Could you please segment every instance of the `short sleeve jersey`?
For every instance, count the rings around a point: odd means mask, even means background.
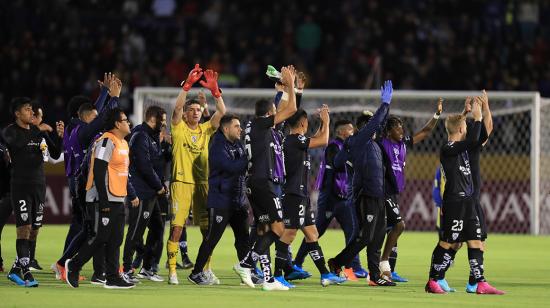
[[[248,174],[250,180],[263,180],[267,179],[277,183],[282,183],[285,175],[284,158],[281,141],[279,134],[274,128],[274,115],[267,117],[257,117],[247,123],[245,130],[245,145],[248,152],[249,161]]]
[[[283,145],[285,160],[285,169],[287,170],[286,179],[284,186],[284,190],[286,194],[295,194],[304,197],[308,197],[308,191],[307,186],[309,181],[310,165],[310,156],[308,152],[310,141],[310,139],[300,134],[292,134],[285,137]]]
[[[405,136],[402,140],[398,142],[394,142],[387,138],[382,138],[382,145],[391,164],[391,169],[396,181],[397,187],[399,193],[403,191],[405,186],[405,170],[406,162],[407,148],[412,148],[413,144],[413,140],[411,136]]]
[[[173,157],[172,164],[172,181],[196,184],[208,184],[208,177],[209,173],[208,166],[208,148],[210,139],[216,131],[210,121],[205,122],[198,125],[197,129],[193,130],[182,120],[179,124],[171,126],[172,136],[172,153]]]

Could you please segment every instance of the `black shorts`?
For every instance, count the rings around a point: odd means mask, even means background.
[[[481,240],[481,229],[480,224],[475,207],[475,201],[471,198],[454,201],[443,201],[441,213],[441,225],[440,240],[449,243],[453,243],[464,242],[470,240]]]
[[[386,213],[387,221],[387,228],[392,228],[400,222],[402,221],[402,219],[399,206],[398,195],[391,195],[393,196],[386,197],[385,204]]]
[[[294,229],[300,229],[307,226],[315,225],[315,214],[312,210],[310,205],[309,198],[293,194],[286,194],[283,198],[283,221],[285,225],[285,228]]]
[[[481,240],[483,241],[487,239],[487,226],[486,224],[484,211],[479,201],[479,199],[475,199],[475,209],[479,220],[481,232]]]
[[[16,218],[16,226],[18,227],[31,224],[33,229],[39,229],[42,225],[44,211],[45,193],[46,186],[27,185],[11,184],[11,200],[14,214]]]
[[[281,202],[276,184],[268,180],[264,181],[250,181],[248,187],[248,196],[251,207],[253,211],[254,218],[257,223],[270,224],[274,222],[281,222],[283,219],[283,212]]]

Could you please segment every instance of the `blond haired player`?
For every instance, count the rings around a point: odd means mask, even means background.
[[[176,261],[179,248],[179,241],[182,230],[189,215],[190,209],[194,210],[193,223],[199,225],[204,237],[208,228],[208,216],[206,207],[208,188],[208,145],[211,137],[215,132],[219,125],[221,117],[225,114],[225,106],[217,83],[218,73],[211,70],[203,71],[197,63],[186,79],[182,84],[182,89],[177,98],[171,121],[172,141],[172,181],[171,185],[172,213],[170,236],[167,243],[167,248],[169,271],[169,284],[179,284],[176,272]],[[193,99],[186,101],[187,94],[193,84],[200,80],[201,85],[210,90],[216,101],[216,111],[208,122],[200,123],[202,112],[200,102]],[[210,275],[210,279],[215,283],[219,281],[212,272],[208,262],[205,272]]]

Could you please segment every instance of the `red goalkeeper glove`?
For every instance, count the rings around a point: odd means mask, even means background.
[[[209,69],[204,72],[204,74],[206,81],[201,80],[200,83],[202,86],[210,90],[212,95],[216,98],[218,98],[221,96],[221,92],[219,88],[217,80],[218,80],[218,73],[210,69]]]
[[[202,70],[199,65],[200,64],[195,64],[195,67],[190,72],[187,79],[181,83],[182,86],[184,91],[189,91],[195,82],[196,82],[201,78],[203,74]]]

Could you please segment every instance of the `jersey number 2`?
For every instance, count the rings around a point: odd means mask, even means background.
[[[20,207],[20,211],[23,212],[27,211],[27,207],[26,202],[25,200],[19,200]]]

